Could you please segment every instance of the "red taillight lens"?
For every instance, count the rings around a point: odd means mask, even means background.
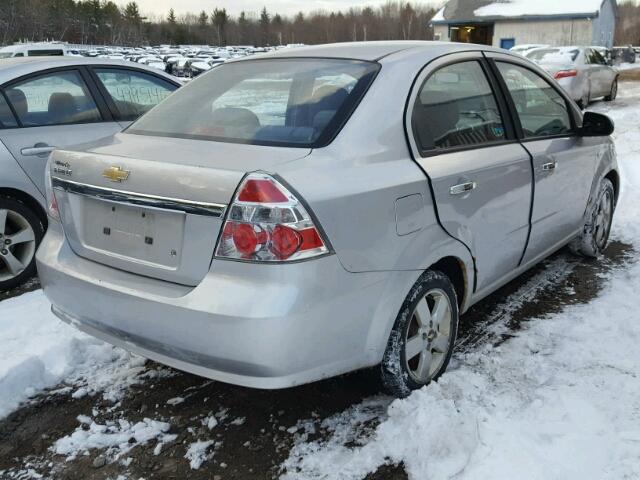
[[[250,255],[254,253],[258,244],[258,237],[252,225],[246,224],[238,224],[236,225],[230,224],[233,228],[232,238],[237,250],[244,256]]]
[[[60,215],[56,197],[54,192],[53,191],[50,200],[49,198],[48,205],[48,212],[50,216],[57,220],[58,220],[60,219]]]
[[[60,220],[60,214],[58,204],[55,195],[52,182],[51,171],[50,158],[47,162],[45,170],[45,185],[47,205],[47,212],[50,217],[56,220]]]
[[[286,259],[292,256],[300,247],[302,240],[300,233],[293,229],[282,225],[278,225],[272,230],[271,241],[271,251],[280,259]]]
[[[238,195],[238,200],[242,202],[269,203],[281,203],[289,201],[287,197],[273,182],[268,179],[251,179],[246,181]]]
[[[575,77],[579,74],[577,70],[564,70],[557,72],[553,77],[557,80],[564,78]]]
[[[262,262],[270,262],[305,259],[324,254],[329,252],[327,245],[303,204],[286,188],[270,176],[256,173],[248,175],[241,185],[229,211],[216,252],[216,257],[233,258]]]

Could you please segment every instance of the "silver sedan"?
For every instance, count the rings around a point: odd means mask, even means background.
[[[47,223],[44,180],[47,157],[55,147],[65,148],[75,144],[90,142],[109,136],[121,130],[180,86],[174,78],[156,70],[128,62],[60,56],[0,59],[0,292],[16,286],[35,274],[35,251],[44,234]]]
[[[596,48],[578,47],[557,47],[536,49],[527,53],[526,57],[537,63],[552,75],[558,82],[582,108],[586,108],[592,100],[602,98],[606,101],[612,101],[617,97],[619,72],[609,65],[607,61]]]
[[[83,148],[56,150],[50,158],[48,188],[50,228],[36,257],[42,284],[57,317],[99,338],[171,366],[225,382],[259,388],[284,388],[376,365],[387,391],[402,397],[436,379],[446,370],[456,337],[460,313],[566,244],[577,254],[595,257],[606,247],[620,183],[611,135],[614,126],[606,116],[582,111],[548,74],[521,56],[484,46],[423,42],[367,42],[289,49],[273,54],[224,63],[185,86],[110,141]]]

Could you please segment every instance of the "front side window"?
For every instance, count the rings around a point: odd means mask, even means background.
[[[96,122],[101,120],[101,116],[92,97],[78,71],[62,71],[29,78],[24,81],[13,84],[5,89],[5,94],[17,115],[22,125],[26,127]]]
[[[118,111],[118,120],[133,121],[166,98],[178,87],[153,75],[126,69],[106,68],[95,69],[96,75],[113,101]]]
[[[572,128],[567,102],[547,81],[537,74],[525,68],[512,64],[497,62],[498,68],[506,84],[517,111],[525,138],[531,138],[571,134]]]
[[[412,115],[412,123],[417,142],[422,151],[444,149],[493,143],[505,140],[505,130],[495,97],[485,74],[479,62],[475,61],[468,61],[444,67],[432,74],[424,84],[419,93]]]
[[[328,143],[335,135],[365,92],[378,70],[379,65],[371,62],[331,59],[271,59],[234,62],[221,65],[184,87],[141,118],[128,129],[126,133],[200,139],[226,142],[303,147],[316,147]]]

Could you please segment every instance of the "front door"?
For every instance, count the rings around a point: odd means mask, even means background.
[[[535,196],[531,221],[531,234],[523,263],[537,259],[569,241],[584,224],[584,216],[596,168],[596,159],[599,148],[595,142],[577,136],[568,101],[557,88],[536,72],[515,60],[503,61],[496,59],[496,66],[507,87],[522,131],[522,144],[532,156],[535,181]]]
[[[19,122],[19,128],[0,129],[0,140],[11,152],[17,161],[39,190],[44,194],[44,170],[49,153],[55,148],[66,148],[74,145],[91,142],[115,133],[122,128],[116,121],[104,121],[95,101],[78,70],[70,69],[33,76],[4,86],[3,90]]]
[[[452,60],[461,56],[450,57],[434,62],[418,84],[418,91],[413,94],[413,107],[410,120],[412,125],[414,154],[431,181],[439,220],[446,231],[467,246],[475,259],[477,272],[477,289],[482,290],[499,281],[518,266],[524,251],[529,231],[529,215],[532,198],[532,176],[530,158],[526,151],[514,138],[504,119],[504,107],[495,95],[486,72],[484,61],[480,55],[464,54],[460,61]]]

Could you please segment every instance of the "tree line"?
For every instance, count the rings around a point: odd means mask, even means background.
[[[352,8],[342,11],[316,11],[287,16],[263,8],[260,12],[243,12],[233,17],[223,8],[214,8],[210,11],[177,15],[172,9],[163,16],[155,15],[145,16],[134,0],[121,7],[111,0],[0,0],[0,44],[10,44],[17,41],[37,41],[52,40],[83,44],[132,46],[166,44],[250,45],[263,46],[296,43],[314,44],[347,41],[408,39],[427,40],[433,39],[433,30],[428,24],[435,12],[434,8],[417,2],[389,1],[379,7]],[[615,44],[640,44],[640,6],[634,0],[626,0],[618,5],[618,21]]]
[[[634,1],[626,1],[618,5],[618,18],[616,30],[615,41],[616,45],[640,45],[640,4],[638,4]]]
[[[352,8],[342,11],[317,11],[289,16],[269,11],[265,8],[258,12],[242,12],[234,17],[223,8],[214,8],[210,11],[177,15],[172,9],[163,16],[155,15],[145,16],[136,2],[132,1],[121,7],[111,0],[0,0],[0,44],[10,44],[17,41],[42,41],[51,40],[85,44],[130,46],[168,44],[250,45],[261,46],[301,43],[311,44],[346,41],[407,39],[431,39],[434,35],[428,23],[436,11],[432,7],[410,2],[390,1],[379,7]]]

